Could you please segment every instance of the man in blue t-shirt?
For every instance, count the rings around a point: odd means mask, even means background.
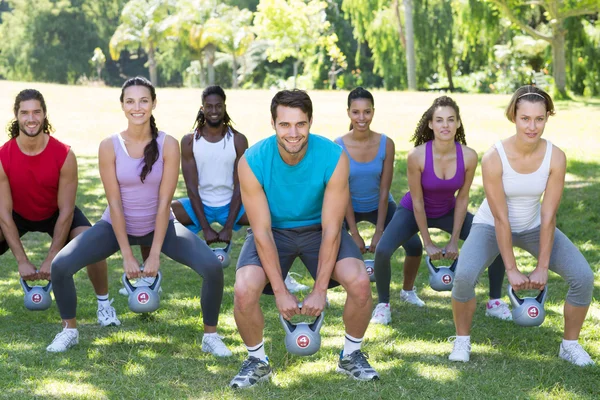
[[[312,103],[306,92],[298,90],[284,90],[276,94],[271,103],[272,125],[276,134],[253,145],[240,160],[238,167],[242,198],[251,227],[239,257],[236,274],[234,315],[239,332],[250,354],[230,384],[234,388],[250,387],[261,381],[268,380],[272,371],[265,353],[263,338],[264,318],[258,301],[262,292],[274,294],[277,307],[282,316],[288,320],[297,314],[319,316],[325,307],[327,288],[342,285],[347,292],[344,319],[346,332],[344,348],[340,355],[337,370],[359,380],[367,381],[379,379],[379,375],[369,364],[361,349],[362,339],[370,321],[372,302],[369,280],[359,249],[346,231],[342,229],[342,223],[349,199],[349,165],[347,157],[339,146],[326,138],[309,133],[312,122]],[[284,278],[298,256],[316,281],[313,288],[299,309],[297,298],[286,289]]]

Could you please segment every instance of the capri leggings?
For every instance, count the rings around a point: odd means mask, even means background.
[[[473,225],[471,233],[463,245],[456,272],[452,293],[452,297],[459,302],[467,302],[475,297],[474,287],[479,276],[499,254],[499,250],[496,237],[495,227],[487,224],[478,223]],[[577,248],[559,229],[555,229],[555,235],[549,265],[549,269],[557,273],[567,281],[569,288],[567,295],[567,302],[573,306],[586,307],[591,303],[594,286],[594,276],[589,264]],[[527,251],[538,259],[539,251],[540,227],[526,231],[512,234],[513,245]]]
[[[423,251],[422,243],[418,235],[414,234],[406,243],[402,244],[407,256],[421,256]],[[378,209],[368,212],[354,212],[355,221],[357,222],[366,221],[376,225],[378,216]],[[391,200],[388,204],[386,217],[384,225],[385,230],[395,214],[396,208],[396,204]],[[345,222],[346,231],[348,229],[347,222]]]
[[[55,297],[62,319],[72,319],[76,317],[77,298],[73,275],[85,266],[105,259],[119,250],[119,246],[111,224],[105,221],[101,220],[92,227],[74,239],[61,250],[52,262],[51,275]],[[166,233],[161,251],[175,261],[188,266],[198,273],[203,279],[201,298],[201,304],[204,324],[210,326],[217,325],[223,293],[224,279],[221,264],[210,248],[200,239],[181,224],[170,221]],[[128,235],[130,245],[140,245],[151,246],[154,232],[141,236],[134,236]]]
[[[385,231],[376,249],[375,260],[375,268],[376,284],[380,303],[389,303],[391,274],[391,257],[397,248],[419,231],[414,212],[398,205],[392,220]],[[490,264],[489,275],[490,284],[489,295],[492,299],[500,298],[505,269],[499,254]],[[427,218],[428,227],[441,229],[448,233],[452,233],[454,218],[454,209],[440,218]],[[469,235],[473,219],[473,214],[467,212],[460,234],[460,239],[465,240]],[[460,253],[459,260],[461,259],[464,251],[464,245]]]

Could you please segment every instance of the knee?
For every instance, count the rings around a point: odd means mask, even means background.
[[[414,256],[412,257],[418,256],[420,257],[423,253],[423,246],[421,241],[417,236],[413,236],[408,242],[403,245],[404,251],[405,249],[406,256]]]
[[[356,304],[361,307],[367,305],[371,300],[372,293],[371,292],[370,279],[366,273],[358,274],[350,280],[346,286],[347,296]]]
[[[375,252],[375,259],[385,259],[389,260],[392,256],[395,250],[395,249],[391,247],[380,241],[377,246]]]
[[[573,280],[568,283],[570,287],[567,298],[571,304],[578,306],[588,306],[592,301],[594,286],[594,275],[590,267],[587,268],[578,273]]]
[[[51,269],[51,278],[52,282],[58,282],[64,280],[69,275],[68,270],[68,262],[65,261],[65,257],[62,257],[60,253],[52,260]]]
[[[262,288],[247,281],[243,279],[236,279],[234,286],[234,308],[240,312],[244,312],[257,305],[259,301],[260,296],[262,292]]]
[[[202,262],[202,268],[197,270],[203,271],[203,279],[207,281],[211,282],[212,285],[224,285],[224,278],[223,269],[222,265],[216,257],[212,257]]]
[[[475,291],[476,277],[474,278],[468,275],[464,274],[457,274],[454,279],[452,291],[452,297],[459,302],[466,302],[470,300],[475,297]]]

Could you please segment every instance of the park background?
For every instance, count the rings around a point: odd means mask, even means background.
[[[512,91],[523,83],[537,83],[558,97],[556,116],[551,118],[544,136],[566,151],[568,160],[567,180],[557,224],[583,252],[595,272],[594,300],[582,333],[582,343],[596,361],[600,361],[600,232],[600,164],[600,98],[600,44],[599,1],[388,1],[384,0],[288,1],[98,1],[0,0],[0,111],[0,127],[11,121],[14,97],[22,88],[35,87],[45,95],[56,137],[73,146],[79,166],[78,204],[94,223],[107,205],[97,169],[97,150],[100,140],[126,127],[118,99],[123,78],[137,74],[153,78],[158,85],[157,126],[178,139],[191,129],[201,100],[201,88],[212,82],[227,87],[227,107],[237,129],[246,134],[251,144],[271,134],[269,104],[276,90],[297,86],[309,90],[315,106],[313,131],[333,139],[347,131],[346,99],[348,90],[361,83],[374,91],[376,113],[372,128],[393,138],[397,151],[392,192],[397,201],[406,190],[406,156],[417,121],[442,88],[458,101],[468,142],[480,155],[496,141],[511,134],[515,129],[502,115]],[[247,354],[232,317],[234,268],[225,269],[225,293],[219,329],[235,356],[220,360],[201,352],[200,278],[190,270],[163,257],[164,290],[159,311],[145,318],[128,311],[125,297],[117,295],[123,264],[119,253],[109,259],[111,293],[123,325],[118,328],[99,328],[96,323],[96,301],[84,271],[75,276],[79,297],[80,344],[64,354],[46,354],[45,347],[60,328],[57,307],[39,314],[25,311],[15,262],[10,252],[0,257],[0,398],[307,398],[326,399],[351,398],[598,398],[600,394],[600,367],[576,368],[556,357],[562,334],[562,306],[568,286],[556,275],[551,273],[547,321],[540,327],[527,329],[483,316],[488,282],[485,274],[477,288],[478,306],[474,321],[472,362],[464,365],[446,361],[452,345],[446,339],[454,333],[449,293],[439,293],[428,288],[426,269],[422,265],[416,287],[427,306],[422,310],[400,303],[402,249],[393,256],[392,325],[368,327],[364,348],[383,379],[374,383],[357,383],[333,372],[343,341],[341,317],[345,295],[340,289],[330,291],[322,348],[317,355],[303,359],[286,354],[273,298],[261,299],[266,318],[265,341],[275,373],[272,383],[247,392],[234,392],[226,387]],[[34,264],[42,261],[50,241],[42,234],[28,234],[22,240]],[[416,91],[410,90],[408,18],[413,17]],[[479,170],[471,191],[470,211],[475,212],[484,197]],[[535,259],[517,250],[518,263],[527,272],[535,267]],[[564,39],[564,69],[555,67],[560,36]],[[311,286],[312,280],[299,263],[292,269],[302,274],[298,281]],[[234,261],[243,243],[244,230],[234,235]],[[334,64],[336,90],[330,90],[329,72]],[[373,229],[361,223],[361,230],[368,239]],[[182,178],[175,197],[186,195]],[[442,243],[448,237],[436,232],[433,239]]]

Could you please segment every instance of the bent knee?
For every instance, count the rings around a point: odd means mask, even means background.
[[[352,299],[353,302],[360,305],[364,305],[368,303],[371,299],[371,289],[369,276],[365,273],[359,273],[361,274],[356,274],[353,278],[346,281],[343,286],[344,286],[347,292],[348,297]]]
[[[570,287],[568,292],[567,299],[570,304],[577,306],[588,306],[592,301],[594,286],[594,275],[590,267],[587,268],[579,274],[573,280],[568,283]]]
[[[476,279],[471,279],[470,277],[462,276],[456,276],[453,283],[452,296],[456,301],[461,302],[467,302],[475,297],[475,289]]]

